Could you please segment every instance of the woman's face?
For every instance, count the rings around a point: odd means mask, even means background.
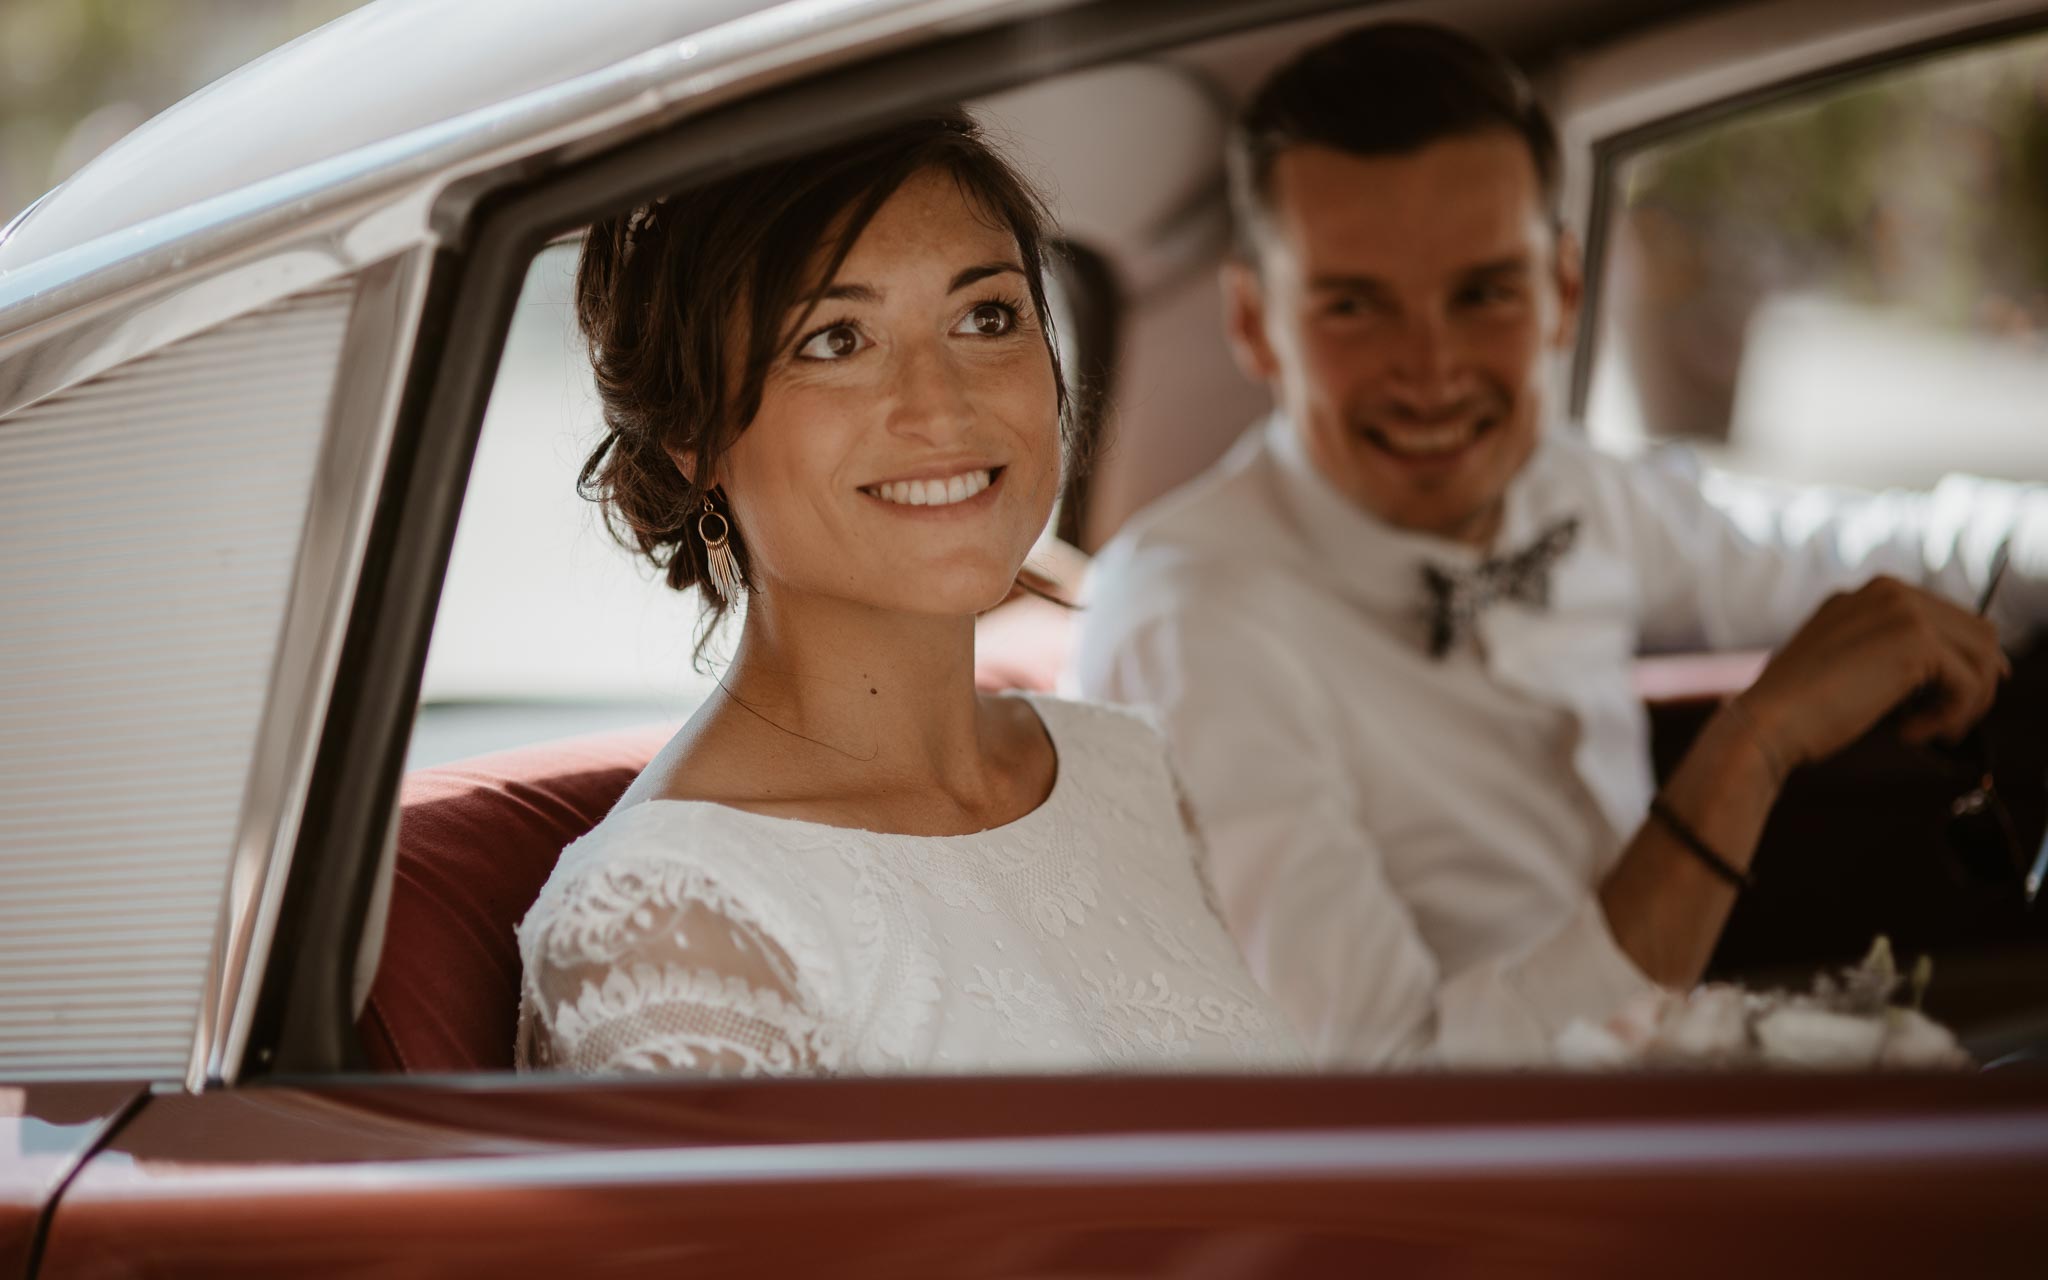
[[[720,477],[760,591],[814,593],[910,613],[968,615],[998,604],[1049,516],[1060,478],[1056,381],[1015,238],[972,205],[949,172],[928,170],[912,176],[877,212],[801,327],[770,368],[759,413],[724,456]]]

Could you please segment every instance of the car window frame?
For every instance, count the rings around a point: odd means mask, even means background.
[[[220,1082],[300,1082],[343,1074],[367,1079],[352,1006],[355,967],[389,833],[432,628],[487,404],[527,268],[550,241],[606,215],[743,166],[847,137],[889,116],[939,103],[967,100],[1094,65],[1334,11],[1372,7],[1352,0],[1121,0],[1025,14],[967,34],[936,31],[930,40],[775,85],[542,174],[508,174],[502,184],[480,194],[473,186],[444,198],[461,213],[432,260],[415,343],[404,375],[381,485],[278,914],[246,1041]]]

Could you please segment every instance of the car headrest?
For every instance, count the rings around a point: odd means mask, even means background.
[[[402,781],[396,852],[382,952],[357,1026],[367,1059],[378,1070],[422,1072],[506,1071],[512,1069],[521,970],[514,929],[539,894],[564,846],[592,829],[675,730],[673,726],[651,726],[563,740],[413,772]]]

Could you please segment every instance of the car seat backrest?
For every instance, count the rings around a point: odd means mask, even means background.
[[[402,781],[398,841],[383,949],[357,1028],[370,1066],[385,1071],[432,1072],[506,1071],[512,1069],[521,966],[513,933],[552,871],[561,849],[596,825],[674,731],[666,726],[615,731],[509,751],[411,773]]]

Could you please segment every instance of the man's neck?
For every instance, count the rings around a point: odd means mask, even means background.
[[[1484,554],[1493,551],[1503,524],[1504,500],[1497,500],[1444,528],[1414,530],[1467,546]]]

